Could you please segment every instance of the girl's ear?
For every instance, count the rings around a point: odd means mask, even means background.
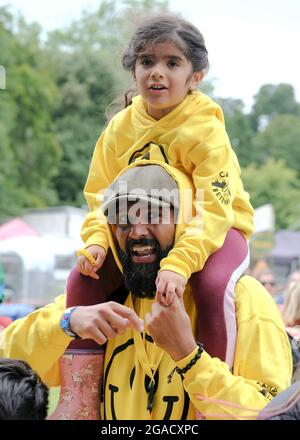
[[[133,67],[131,71],[132,76],[134,81],[136,81],[135,67]]]
[[[193,72],[193,74],[190,83],[190,90],[192,91],[197,90],[198,87],[204,76],[204,71],[202,70],[203,71]]]

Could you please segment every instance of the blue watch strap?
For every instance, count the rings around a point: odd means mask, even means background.
[[[70,325],[70,321],[72,313],[76,310],[77,307],[75,306],[66,309],[61,317],[60,322],[60,327],[65,334],[76,339],[81,339],[81,337],[71,330]]]

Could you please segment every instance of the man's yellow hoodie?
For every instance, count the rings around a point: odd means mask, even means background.
[[[131,328],[107,342],[103,374],[104,398],[102,409],[102,417],[107,419],[130,420],[142,419],[167,420],[192,420],[199,416],[209,419],[255,419],[258,413],[276,394],[289,386],[292,372],[291,348],[277,306],[262,285],[252,278],[246,276],[237,281],[234,298],[237,328],[237,338],[232,371],[225,362],[212,357],[204,350],[201,357],[187,372],[182,380],[178,373],[174,373],[170,381],[169,377],[175,366],[183,368],[194,358],[195,352],[175,363],[169,355],[154,343],[146,328],[142,334]],[[59,358],[63,355],[71,340],[59,327],[60,318],[65,308],[65,295],[60,295],[54,303],[32,313],[28,316],[11,324],[0,336],[0,356],[27,360],[49,386],[60,385],[59,366]],[[130,293],[124,305],[134,310],[143,320],[146,313],[150,312],[154,300],[135,298]],[[201,311],[197,317],[190,288],[188,284],[184,296],[185,308],[190,317],[192,328],[196,336],[196,320],[201,318]],[[181,192],[190,185],[189,179],[180,172],[164,164],[160,164],[176,179]],[[151,412],[147,409],[149,402],[149,382],[154,380],[153,408]],[[109,244],[118,259],[113,237],[108,226]],[[184,229],[183,225],[176,225],[176,236],[180,235]],[[180,217],[185,206],[180,205]],[[144,165],[146,161],[135,164]]]
[[[103,193],[119,173],[135,160],[156,160],[167,163],[191,176],[199,197],[193,201],[203,218],[203,229],[193,237],[190,233],[189,242],[182,243],[179,239],[170,253],[161,263],[161,269],[174,271],[188,279],[191,274],[202,269],[209,255],[222,246],[227,232],[232,227],[241,231],[248,239],[253,230],[253,210],[250,204],[248,195],[244,190],[240,175],[240,170],[237,158],[231,147],[225,128],[222,109],[207,96],[198,91],[190,94],[174,109],[158,121],[149,116],[141,96],[133,97],[133,103],[114,117],[100,137],[95,148],[85,189],[85,194],[90,211],[83,225],[82,236],[86,247],[94,244],[101,245],[106,251],[109,246],[104,219],[100,209],[103,197]],[[189,255],[188,264],[186,259]]]

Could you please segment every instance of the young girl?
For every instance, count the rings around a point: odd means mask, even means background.
[[[123,281],[109,249],[105,224],[101,221],[99,196],[128,164],[139,159],[154,159],[163,160],[191,175],[196,189],[204,190],[204,227],[200,237],[189,237],[188,241],[176,242],[174,247],[162,261],[156,282],[158,299],[170,303],[173,294],[182,295],[188,279],[192,287],[199,316],[198,338],[210,354],[226,361],[231,369],[235,348],[236,326],[227,326],[227,316],[234,317],[234,283],[248,266],[248,240],[253,228],[253,210],[240,179],[240,167],[225,130],[223,114],[221,108],[207,96],[198,91],[198,87],[208,67],[208,57],[203,37],[197,28],[187,21],[170,15],[150,17],[137,28],[122,59],[123,67],[131,72],[136,84],[136,90],[131,100],[126,94],[126,108],[115,115],[101,135],[96,145],[85,189],[85,194],[90,210],[83,225],[82,236],[86,248],[80,251],[77,266],[79,272],[87,277],[72,272],[67,287],[67,306],[95,304],[110,299],[113,292],[117,292]],[[84,341],[74,341],[72,347],[91,348],[94,343]]]

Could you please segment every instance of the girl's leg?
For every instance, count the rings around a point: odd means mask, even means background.
[[[204,345],[206,351],[213,357],[217,357],[226,362],[232,369],[236,344],[237,330],[234,297],[234,291],[236,282],[248,267],[249,263],[249,249],[247,241],[242,233],[232,227],[227,234],[223,246],[209,257],[202,271],[192,274],[190,281],[198,316],[198,338]]]
[[[67,283],[67,299],[66,308],[78,305],[85,306],[99,304],[111,300],[123,303],[129,293],[123,285],[124,279],[115,261],[110,248],[102,267],[98,270],[99,279],[97,280],[79,273],[75,266],[71,271]],[[89,350],[99,348],[99,346],[94,340],[88,339],[83,340],[75,340],[71,342],[68,348],[71,349],[85,349]]]

